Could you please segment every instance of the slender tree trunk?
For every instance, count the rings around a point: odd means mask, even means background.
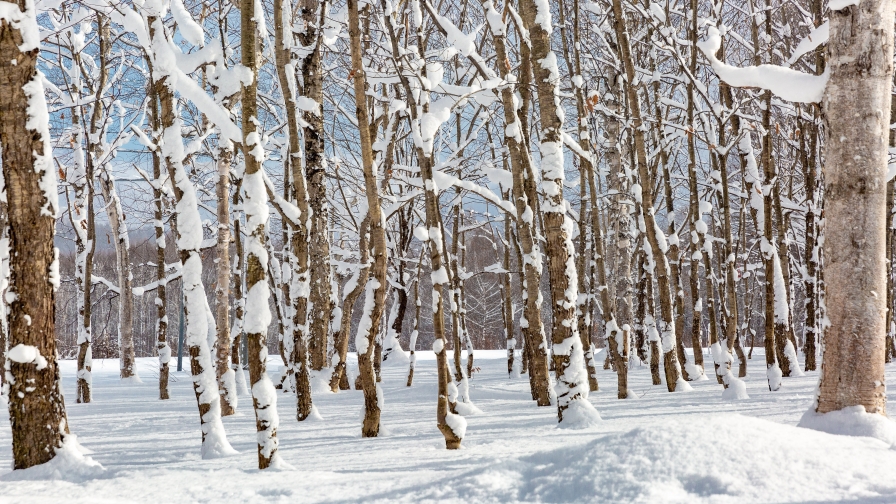
[[[369,278],[367,282],[365,308],[356,338],[361,383],[364,395],[365,413],[362,428],[362,437],[375,437],[379,434],[381,392],[376,380],[372,361],[374,345],[385,303],[386,277],[386,258],[387,252],[384,227],[384,221],[380,205],[380,197],[373,165],[373,150],[370,124],[366,94],[367,86],[366,74],[363,63],[360,17],[357,0],[348,0],[349,29],[353,80],[355,94],[357,122],[359,127],[363,169],[368,208],[370,240],[372,245],[373,261]]]
[[[412,386],[416,362],[416,357],[415,352],[417,344],[417,340],[419,333],[419,325],[421,308],[422,304],[420,296],[419,289],[423,261],[425,254],[425,248],[421,247],[420,257],[418,260],[417,274],[414,283],[415,312],[412,332],[410,336],[409,348],[410,352],[409,363],[409,368],[406,386]]]
[[[243,322],[245,310],[244,283],[244,261],[241,219],[239,215],[233,215],[235,251],[232,267],[232,286],[234,302],[234,314],[231,332],[231,367],[234,371],[240,391],[248,392],[244,371],[246,362],[241,362],[241,350],[245,341],[245,335],[243,327]],[[234,208],[241,203],[242,176],[238,175],[235,180],[232,201]]]
[[[334,356],[338,359],[333,362],[333,373],[330,379],[330,388],[334,393],[340,390],[349,390],[349,383],[346,372],[347,362],[347,356],[353,309],[355,302],[363,291],[368,280],[370,268],[369,259],[369,216],[365,216],[359,227],[359,263],[356,275],[350,279],[346,285],[342,305],[341,320],[334,341]]]
[[[844,140],[825,144],[825,221],[824,258],[827,314],[830,324],[824,335],[823,357],[816,411],[821,414],[861,404],[867,412],[886,416],[886,397],[884,369],[886,302],[886,265],[885,242],[887,150],[889,126],[887,115],[880,112],[890,108],[893,77],[893,36],[894,3],[886,0],[865,0],[861,3],[830,12],[830,38],[828,49],[830,75],[823,102],[827,138]]]
[[[276,410],[276,394],[274,386],[266,372],[267,351],[266,338],[271,316],[269,306],[270,291],[267,280],[268,254],[265,245],[267,234],[265,229],[268,218],[268,197],[263,179],[262,164],[264,160],[264,153],[256,119],[257,109],[258,47],[257,43],[258,23],[256,16],[262,16],[262,12],[255,13],[255,3],[251,0],[242,0],[240,5],[241,21],[241,49],[242,65],[252,73],[252,82],[242,84],[242,129],[245,169],[242,183],[243,199],[242,206],[245,215],[248,234],[245,241],[246,257],[247,317],[244,322],[244,329],[248,343],[248,358],[251,388],[256,419],[258,463],[261,470],[276,464],[278,445],[277,432],[279,420]]]
[[[508,216],[504,217],[504,236],[502,241],[503,247],[503,259],[502,266],[505,271],[501,276],[502,317],[505,334],[507,353],[507,368],[508,376],[512,376],[513,372],[515,357],[516,340],[514,336],[514,310],[512,298],[511,269],[510,250],[512,245],[511,228],[511,222]],[[509,197],[509,192],[503,196]]]
[[[72,226],[75,231],[76,245],[76,256],[75,273],[77,288],[78,332],[77,380],[77,403],[91,403],[92,389],[92,368],[91,279],[93,266],[92,262],[95,245],[94,211],[93,204],[93,159],[85,156],[82,146],[84,140],[81,107],[72,107],[72,120],[75,166],[72,183],[74,190],[75,201],[71,210]],[[73,78],[73,87],[80,89],[80,72],[74,71],[78,78]],[[75,62],[79,63],[80,55],[76,53],[72,56]],[[5,345],[0,346],[5,350]]]
[[[704,260],[706,253],[704,249],[706,245],[707,226],[703,219],[704,208],[698,192],[698,188],[696,166],[697,162],[695,108],[695,83],[690,79],[687,84],[687,129],[688,173],[690,200],[691,233],[690,246],[690,283],[692,310],[691,344],[693,355],[693,369],[683,372],[686,379],[691,380],[703,379],[705,375],[702,350],[702,326],[703,300],[700,290],[700,263]],[[691,48],[689,62],[689,71],[691,75],[697,76],[697,51],[696,47],[698,23],[697,0],[690,0],[690,25],[688,30],[689,38],[694,44]],[[711,269],[707,268],[704,274],[706,290],[709,298],[707,304],[711,305],[713,301],[711,294]],[[679,312],[682,317],[684,312]]]
[[[582,343],[590,391],[598,391],[599,385],[597,379],[591,339],[591,320],[589,314],[590,303],[586,284],[590,262],[589,258],[590,254],[586,254],[588,223],[598,223],[596,219],[597,207],[586,196],[588,185],[587,181],[593,176],[593,161],[591,155],[591,133],[588,127],[586,101],[580,56],[579,12],[579,0],[573,0],[573,38],[572,51],[565,32],[566,16],[564,4],[561,0],[559,9],[563,51],[569,73],[573,80],[578,121],[577,131],[580,149],[588,156],[579,156],[580,192],[579,245],[577,262],[578,280],[577,319],[579,336]],[[626,359],[628,349],[624,349]],[[590,213],[588,207],[591,202]],[[595,242],[599,239],[593,238]]]
[[[313,47],[301,61],[302,83],[302,95],[315,103],[316,110],[303,110],[302,119],[307,126],[302,127],[304,142],[304,164],[311,221],[308,234],[309,244],[310,292],[308,313],[309,335],[309,349],[311,368],[320,371],[326,364],[327,349],[334,306],[331,297],[332,272],[330,262],[329,227],[329,208],[326,196],[326,160],[324,150],[323,77],[321,69],[321,55],[322,27],[325,20],[328,1],[322,0],[303,0],[300,7],[304,30],[297,34],[300,44],[305,47]]]
[[[512,195],[516,210],[516,236],[521,254],[523,313],[519,323],[523,336],[523,374],[528,372],[532,397],[540,407],[551,405],[547,356],[547,345],[541,314],[542,298],[540,287],[542,268],[542,258],[537,239],[534,217],[538,209],[533,170],[526,137],[528,131],[526,113],[520,113],[515,106],[514,87],[507,84],[500,89],[505,126],[504,144],[508,149],[513,178]],[[517,77],[512,74],[506,47],[506,24],[502,22],[499,26],[489,24],[495,47],[497,67],[503,80],[510,82]],[[521,41],[521,57],[519,90],[522,97],[520,107],[527,107],[529,61],[527,45]],[[493,17],[500,16],[490,0],[483,0],[483,9]]]
[[[220,415],[220,401],[208,341],[208,304],[201,274],[202,266],[200,253],[202,236],[198,231],[201,222],[196,191],[183,166],[182,123],[168,75],[164,71],[154,60],[153,78],[160,104],[163,145],[162,157],[174,189],[175,204],[177,223],[177,245],[182,268],[184,319],[186,330],[185,344],[188,348],[193,387],[197,400],[201,425],[203,458],[212,458],[233,454],[233,450],[227,441]],[[150,16],[147,20],[150,38],[153,44],[169,47],[172,42],[161,19]],[[151,54],[152,59],[158,58],[158,54]]]
[[[130,264],[128,230],[120,199],[117,193],[112,176],[104,165],[99,178],[112,233],[114,236],[113,243],[116,256],[116,269],[118,278],[119,298],[119,318],[118,322],[120,367],[120,376],[122,380],[134,379],[139,382],[136,369],[134,341],[134,300],[132,276]]]
[[[153,176],[154,224],[156,252],[156,278],[157,284],[155,305],[156,309],[156,325],[155,329],[156,339],[156,346],[159,359],[159,400],[165,400],[169,399],[168,383],[169,379],[169,365],[172,353],[167,341],[168,324],[167,311],[167,299],[166,240],[164,226],[165,204],[165,196],[162,190],[163,176],[161,151],[157,148],[152,150]],[[161,120],[159,110],[159,98],[154,85],[150,85],[148,90],[150,105],[150,119],[153,133],[161,132]],[[159,138],[155,138],[156,144]]]
[[[230,249],[230,168],[234,151],[228,146],[221,147],[218,153],[217,211],[218,225],[216,273],[217,277],[215,293],[216,299],[216,371],[222,402],[222,416],[232,415],[237,405],[237,397],[235,373],[230,367],[231,357],[230,296],[230,278],[231,272]]]
[[[275,20],[275,55],[277,62],[278,76],[286,112],[288,135],[288,158],[285,162],[285,173],[292,175],[291,191],[300,214],[289,226],[289,264],[291,269],[289,294],[292,318],[291,323],[292,334],[286,336],[292,341],[289,364],[294,375],[297,400],[297,420],[302,421],[312,414],[312,401],[309,370],[309,359],[308,306],[310,290],[309,235],[312,220],[308,203],[307,181],[299,160],[302,155],[300,143],[298,109],[292,94],[296,86],[291,53],[293,44],[292,34],[284,24],[284,18],[289,19],[288,13],[289,5],[281,0],[276,0],[274,4]],[[305,6],[301,14],[311,16],[305,20],[306,30],[312,30],[316,19],[313,14],[305,13],[313,6]],[[323,362],[326,358],[326,346],[324,342]],[[306,61],[303,66],[315,66]],[[316,149],[313,155],[323,155]],[[312,74],[317,70],[307,69]]]
[[[621,0],[613,0],[614,27],[627,81],[624,86],[628,99],[632,121],[632,131],[634,138],[637,170],[641,185],[641,196],[642,214],[646,238],[645,249],[649,248],[653,260],[660,300],[660,318],[658,327],[662,348],[667,388],[670,392],[676,391],[681,375],[681,368],[676,354],[677,336],[675,328],[672,292],[669,277],[669,265],[660,240],[661,231],[655,222],[651,179],[647,159],[647,151],[638,93],[633,84],[636,79],[635,67],[629,42]]]

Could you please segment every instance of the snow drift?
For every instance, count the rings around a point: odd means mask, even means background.
[[[734,414],[725,414],[661,422],[620,433],[602,436],[581,445],[536,453],[518,460],[504,462],[484,470],[474,471],[456,480],[454,488],[431,488],[416,495],[422,499],[459,499],[472,502],[721,502],[777,502],[832,501],[844,499],[896,498],[896,482],[890,473],[896,462],[896,452],[874,439],[839,436]]]

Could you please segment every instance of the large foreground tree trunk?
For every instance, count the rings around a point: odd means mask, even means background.
[[[827,142],[825,148],[825,235],[823,246],[825,270],[827,316],[831,324],[825,332],[820,381],[816,411],[824,413],[857,405],[864,406],[867,412],[886,415],[886,399],[884,358],[886,330],[886,255],[885,251],[888,120],[893,76],[894,2],[887,0],[864,0],[859,4],[830,12],[829,77],[823,103],[828,138],[841,140]]]
[[[2,167],[8,211],[10,247],[10,283],[6,297],[10,299],[8,368],[8,403],[12,436],[13,469],[23,469],[47,462],[54,458],[68,429],[56,355],[55,324],[55,292],[60,282],[57,253],[53,243],[58,205],[56,186],[57,182],[50,145],[49,122],[41,75],[37,72],[38,42],[34,37],[38,30],[35,7],[32,0],[20,0],[16,6],[3,2],[3,11],[21,19],[14,23],[7,19],[0,20],[0,141],[2,145]]]

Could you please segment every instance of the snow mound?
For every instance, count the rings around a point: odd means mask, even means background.
[[[703,367],[695,364],[691,362],[686,362],[684,366],[686,370],[691,381],[703,381],[708,380]]]
[[[312,404],[311,410],[309,416],[304,420],[307,422],[321,422],[325,419],[320,413],[316,405]]]
[[[383,359],[380,366],[387,367],[397,366],[406,368],[410,361],[407,353],[403,350],[401,348],[396,341],[392,350],[387,355],[384,351]]]
[[[315,370],[310,370],[309,380],[313,397],[324,394],[332,394],[329,381],[333,373],[333,368],[324,368],[319,371]]]
[[[135,374],[129,377],[123,378],[120,379],[120,385],[139,385],[144,384],[139,375]]]
[[[863,405],[859,405],[824,414],[820,414],[811,409],[803,415],[798,425],[800,427],[838,435],[871,437],[880,440],[896,449],[896,423],[885,416],[879,414],[867,413]]]
[[[452,488],[441,487],[422,490],[415,499],[463,500],[473,502],[661,502],[667,503],[832,501],[859,499],[896,499],[896,485],[891,472],[896,462],[896,452],[881,447],[877,441],[842,437],[734,414],[726,414],[666,421],[624,432],[596,437],[591,441],[508,461],[458,477]],[[701,454],[697,459],[681,459],[681,453]]]
[[[587,399],[579,398],[571,402],[568,407],[563,413],[563,420],[557,425],[561,428],[568,429],[586,429],[599,426],[602,420],[599,414],[592,404]]]
[[[729,385],[728,388],[724,389],[722,395],[722,399],[727,400],[742,400],[749,399],[749,395],[748,395],[745,382],[740,379],[735,377],[729,373],[728,380]]]
[[[471,402],[466,402],[458,401],[455,405],[456,411],[463,416],[467,416],[479,414],[484,413],[476,406]]]
[[[676,386],[674,392],[678,392],[683,393],[688,392],[692,392],[693,390],[692,386],[688,382],[682,378],[679,378],[676,382]]]
[[[61,480],[78,483],[103,476],[106,470],[103,466],[85,454],[88,450],[80,446],[74,434],[68,434],[63,437],[62,446],[56,449],[54,458],[45,463],[25,469],[13,471],[3,476],[2,480],[9,481],[38,480]]]

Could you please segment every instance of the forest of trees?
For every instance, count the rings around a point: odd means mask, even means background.
[[[894,5],[890,0],[173,0],[0,0],[0,130],[4,192],[0,199],[3,390],[9,404],[16,470],[49,461],[69,433],[56,359],[77,359],[77,402],[90,403],[92,358],[118,358],[123,382],[139,382],[135,359],[158,357],[159,399],[168,399],[169,370],[180,352],[191,375],[200,415],[203,458],[231,453],[221,417],[251,406],[237,403],[237,388],[248,386],[256,419],[259,468],[277,465],[278,393],[296,394],[298,422],[315,415],[310,373],[327,372],[331,389],[364,391],[363,437],[378,436],[383,398],[378,376],[384,361],[404,363],[412,387],[416,350],[434,350],[438,369],[437,426],[450,450],[462,445],[476,349],[507,349],[507,374],[524,374],[538,406],[555,406],[559,423],[584,424],[598,414],[586,397],[599,388],[596,368],[612,369],[618,377],[617,398],[631,398],[626,375],[634,365],[649,366],[654,384],[675,393],[708,376],[736,397],[754,347],[762,347],[770,392],[787,386],[787,377],[822,368],[815,410],[822,414],[856,405],[886,415],[884,365],[896,356],[896,206],[893,61]],[[268,377],[267,355],[283,356],[285,373]]]

